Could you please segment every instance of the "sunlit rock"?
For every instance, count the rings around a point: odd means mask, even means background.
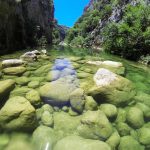
[[[25,62],[23,60],[19,59],[10,59],[2,61],[2,66],[3,68],[10,67],[23,65]]]
[[[108,102],[115,105],[123,105],[129,103],[135,95],[136,93],[135,89],[132,83],[132,82],[127,79],[120,76],[106,69],[102,68],[100,68],[94,76],[93,78],[94,82],[93,85],[89,85],[88,94],[94,97],[97,102],[100,103],[104,102]]]

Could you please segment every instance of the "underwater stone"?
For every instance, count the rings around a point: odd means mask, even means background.
[[[78,126],[78,131],[79,135],[85,138],[92,139],[99,139],[103,141],[107,140],[111,135],[112,133],[112,127],[109,121],[106,116],[102,111],[98,110],[99,111],[88,111],[83,114],[83,117],[82,117],[80,126]]]
[[[54,122],[53,117],[52,113],[51,115],[49,111],[44,111],[41,117],[42,124],[49,127],[53,127]]]
[[[4,68],[18,66],[23,65],[25,62],[23,60],[19,59],[8,59],[10,60],[6,60],[2,61],[2,67]]]
[[[41,101],[39,93],[35,90],[31,90],[27,93],[26,94],[26,99],[29,100],[29,101],[32,105],[37,107],[38,106],[43,102]]]
[[[118,150],[144,150],[144,147],[139,144],[133,137],[129,136],[125,136],[123,137],[122,137],[119,145]]]
[[[150,147],[150,128],[143,127],[139,129],[138,132],[139,140],[141,144],[145,145],[149,145]]]
[[[127,113],[127,121],[132,127],[137,129],[138,128],[142,127],[144,124],[144,118],[143,113],[140,109],[135,107],[131,107]]]
[[[85,105],[85,110],[92,110],[90,111],[95,110],[97,110],[98,105],[97,102],[93,99],[94,98],[90,96],[86,96]]]
[[[30,79],[26,77],[20,77],[15,79],[16,83],[23,86],[28,84],[30,81]]]
[[[117,115],[117,107],[111,104],[101,104],[99,108],[100,108],[100,110],[104,112],[107,117],[111,119],[111,118],[115,118]]]
[[[88,139],[84,139],[81,137],[77,136],[73,135],[75,136],[68,136],[57,142],[56,147],[55,145],[54,150],[111,150],[111,149],[108,144],[101,141]]]
[[[35,110],[33,106],[32,106],[28,100],[23,97],[18,96],[16,97],[10,98],[5,104],[0,111],[0,126],[5,129],[12,130],[31,130],[35,128],[37,124],[36,119]]]
[[[7,97],[11,91],[15,88],[15,81],[11,79],[6,80],[0,81],[0,101],[5,99],[5,97]]]
[[[28,83],[28,87],[31,88],[38,88],[40,84],[40,82],[38,81],[32,81]]]
[[[71,106],[73,109],[74,110],[80,113],[82,113],[84,108],[85,100],[84,92],[83,89],[77,88],[79,89],[74,90],[70,95],[70,102]]]
[[[2,70],[4,74],[9,75],[22,75],[26,70],[26,68],[21,66],[19,67],[12,67],[6,68]]]

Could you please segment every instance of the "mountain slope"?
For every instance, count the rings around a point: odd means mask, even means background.
[[[88,6],[85,7],[84,13],[75,24],[73,28],[69,30],[67,38],[68,43],[72,45],[84,47],[104,47],[106,51],[123,56],[123,57],[136,60],[142,55],[150,54],[149,48],[150,50],[150,35],[149,37],[150,29],[150,6],[149,8],[150,0],[91,0]]]

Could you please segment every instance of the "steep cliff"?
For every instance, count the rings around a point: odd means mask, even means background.
[[[41,37],[45,36],[48,43],[50,44],[52,41],[52,29],[53,25],[54,11],[53,0],[0,0],[0,53],[6,53],[7,51],[11,52],[15,50],[22,49],[28,47],[33,47],[37,45],[39,43],[37,42]]]
[[[150,5],[149,7],[150,1],[148,0],[90,0],[89,5],[85,6],[84,13],[75,24],[73,28],[69,31],[67,39],[68,43],[71,43],[71,45],[79,45],[82,47],[105,47],[107,51],[118,54],[122,56],[127,58],[136,59],[134,53],[140,53],[136,57],[140,57],[142,54],[145,55],[150,52],[148,50],[150,47],[150,42],[149,44],[150,37],[148,37],[150,30],[149,25],[150,27]]]

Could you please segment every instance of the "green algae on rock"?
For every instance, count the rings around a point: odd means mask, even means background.
[[[0,111],[0,124],[1,128],[9,130],[33,130],[36,126],[37,125],[35,111],[34,107],[30,104],[28,100],[23,97],[18,96],[16,97],[10,98],[5,104]]]
[[[84,113],[82,118],[81,121],[80,125],[78,127],[78,131],[79,135],[85,138],[92,139],[99,139],[104,141],[108,139],[111,135],[113,130],[112,127],[111,123],[109,121],[106,116],[102,111],[98,110],[99,111],[88,111]]]
[[[68,136],[62,139],[63,140],[58,141],[55,147],[54,146],[54,150],[101,150],[99,149],[104,150],[111,150],[110,146],[108,144],[101,141],[88,139],[84,139],[78,136]]]
[[[9,94],[15,87],[15,81],[11,79],[6,80],[0,81],[0,101],[5,99]]]
[[[144,150],[144,146],[141,145],[137,142],[139,141],[136,141],[133,137],[129,136],[126,136],[122,137],[119,145],[118,150]]]
[[[4,74],[9,75],[17,75],[18,76],[23,74],[26,70],[26,68],[21,66],[19,67],[12,67],[6,68],[2,70]]]

